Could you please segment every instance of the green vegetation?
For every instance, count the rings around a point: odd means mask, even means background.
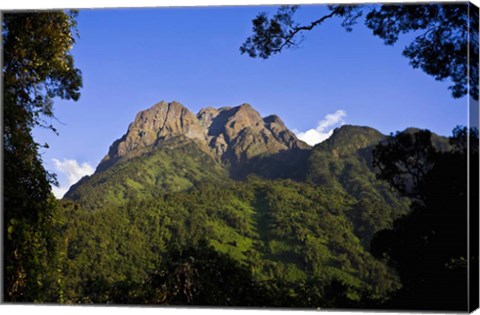
[[[205,240],[216,252],[223,253],[251,271],[253,279],[260,282],[277,281],[296,283],[314,279],[320,283],[329,283],[335,280],[348,286],[347,296],[353,301],[358,301],[363,294],[375,299],[381,299],[399,286],[397,280],[384,264],[374,259],[365,249],[353,231],[353,222],[343,214],[353,210],[356,203],[353,198],[333,188],[315,186],[288,180],[266,180],[250,176],[246,182],[223,180],[222,185],[203,183],[183,191],[166,193],[156,198],[133,200],[122,206],[108,206],[94,211],[82,209],[68,201],[62,203],[63,227],[63,248],[65,257],[64,274],[64,291],[68,302],[108,302],[110,297],[92,295],[86,284],[100,282],[110,285],[124,281],[140,283],[163,262],[166,248],[173,246],[179,249],[196,246]]]
[[[69,51],[74,43],[75,14],[62,12],[3,14],[4,68],[4,182],[4,301],[15,302],[105,303],[236,306],[355,308],[392,308],[452,310],[469,310],[467,284],[468,266],[478,267],[478,239],[473,236],[468,253],[466,228],[475,229],[478,222],[478,131],[456,128],[450,142],[425,130],[410,129],[387,138],[371,128],[347,126],[337,129],[330,139],[311,149],[292,149],[250,159],[239,165],[223,165],[204,148],[189,140],[174,138],[121,159],[113,160],[91,177],[86,177],[74,186],[63,201],[53,199],[50,186],[56,179],[44,169],[30,130],[44,124],[41,117],[52,117],[53,97],[78,100],[82,79]],[[471,288],[477,296],[470,306],[478,302],[478,268],[471,268],[473,278]],[[333,6],[332,11],[347,17],[356,11],[337,11],[343,7]],[[455,82],[454,96],[462,94],[462,82]],[[376,10],[370,17],[373,21],[383,14]],[[275,17],[289,23],[289,14]],[[467,172],[468,160],[472,168],[470,177]]]
[[[61,204],[60,250],[62,257],[60,289],[64,303],[149,303],[195,305],[228,305],[247,306],[440,309],[463,310],[464,304],[467,259],[465,234],[466,212],[448,212],[456,207],[465,208],[467,131],[458,127],[450,141],[424,130],[411,129],[386,137],[368,127],[345,126],[336,130],[332,136],[309,152],[304,174],[298,179],[298,169],[292,169],[291,178],[277,178],[277,172],[268,178],[268,167],[260,170],[265,176],[242,174],[243,180],[230,179],[226,169],[195,145],[165,149],[161,147],[149,153],[115,165],[85,180],[70,192],[79,198],[75,202],[64,200]],[[118,199],[109,199],[109,192],[120,188],[135,192]],[[184,187],[159,186],[155,178],[176,183],[185,181]],[[473,133],[470,144],[478,143],[478,137]],[[423,296],[422,303],[416,302],[415,296]],[[472,155],[478,160],[478,151],[470,151]],[[470,262],[477,263],[478,257],[473,255]],[[435,302],[438,296],[444,296],[441,302]],[[447,289],[443,279],[449,278]],[[191,172],[180,172],[187,167]]]
[[[382,302],[401,285],[395,272],[368,252],[370,241],[377,230],[389,227],[395,219],[407,212],[409,202],[395,193],[384,183],[377,180],[371,166],[371,149],[384,136],[370,128],[346,126],[336,130],[333,137],[310,151],[306,168],[292,168],[289,178],[277,178],[277,170],[270,176],[267,158],[254,169],[265,177],[241,173],[242,181],[229,178],[227,169],[192,142],[183,146],[161,146],[139,156],[120,162],[83,180],[69,191],[60,208],[62,220],[60,246],[62,254],[62,289],[64,302],[109,303],[143,303],[278,306],[321,307],[359,307]],[[223,263],[241,269],[249,285],[244,290],[260,289],[266,294],[255,300],[241,299],[224,304],[196,298],[194,293],[181,298],[167,283],[179,281],[168,277],[165,272],[173,267],[169,257],[187,251],[201,252],[199,248],[214,252]],[[165,282],[153,298],[146,288],[154,276],[161,274]],[[190,268],[208,268],[186,260]],[[215,286],[214,282],[204,283],[194,279],[199,286]],[[121,288],[116,292],[105,288]],[[312,296],[305,300],[306,291]],[[297,176],[300,169],[305,173]]]
[[[181,146],[165,144],[155,150],[147,152],[142,156],[119,162],[115,166],[96,173],[90,178],[85,178],[71,188],[65,197],[72,200],[78,200],[85,209],[97,209],[106,205],[113,206],[122,206],[129,200],[143,199],[153,197],[157,197],[167,192],[182,191],[204,181],[218,181],[228,177],[228,172],[208,154],[201,150],[195,142],[189,141]]]
[[[385,137],[374,129],[366,127],[344,126],[334,133],[329,139],[315,147],[309,158],[307,180],[321,186],[336,187],[342,190],[344,195],[351,196],[354,203],[349,211],[344,214],[353,222],[353,229],[365,248],[369,248],[374,233],[391,226],[393,219],[399,217],[407,212],[409,202],[408,198],[401,198],[387,183],[377,179],[372,167],[372,149]]]
[[[75,14],[71,12],[55,11],[57,12],[17,13],[4,12],[2,16],[3,60],[2,74],[3,118],[3,151],[4,175],[3,208],[4,264],[3,299],[7,301],[43,301],[48,297],[56,294],[56,253],[55,245],[56,233],[56,201],[52,194],[50,185],[56,182],[55,177],[44,169],[38,148],[49,147],[35,142],[32,136],[32,129],[39,126],[55,130],[44,118],[53,118],[53,99],[57,98],[78,100],[82,83],[80,71],[76,68],[70,50],[75,42],[76,22]]]
[[[375,164],[381,169],[379,176],[383,178],[399,191],[413,199],[410,213],[396,220],[392,228],[381,231],[372,239],[372,253],[381,258],[386,258],[387,262],[397,270],[403,286],[386,306],[392,308],[401,309],[467,311],[475,309],[478,304],[478,229],[473,224],[478,224],[479,209],[478,204],[478,160],[478,130],[456,127],[450,140],[451,151],[436,150],[433,138],[428,130],[422,130],[415,133],[398,133],[389,137],[387,141],[375,148]],[[471,224],[471,234],[467,234],[467,224]],[[470,185],[470,196],[466,195],[468,191],[467,185]],[[466,168],[470,159],[470,171]]]

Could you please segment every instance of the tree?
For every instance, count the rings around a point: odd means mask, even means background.
[[[469,254],[467,250],[468,199],[468,177],[469,171],[473,178],[469,200],[478,201],[478,176],[473,175],[478,173],[478,133],[477,129],[456,128],[450,142],[452,149],[448,151],[438,151],[434,154],[429,167],[418,180],[415,189],[417,199],[422,201],[412,203],[411,212],[395,221],[392,229],[379,231],[374,237],[371,244],[372,254],[381,259],[386,259],[390,266],[396,269],[402,282],[402,288],[394,297],[388,306],[392,308],[468,311],[467,299],[468,295],[468,267],[470,263],[473,271],[478,270],[478,236],[473,235],[471,242],[475,244]],[[422,148],[412,150],[409,146],[403,154],[389,154],[381,148],[374,152],[382,152],[376,161],[382,160],[385,167],[380,169],[380,177],[385,179],[395,187],[404,187],[411,181],[392,161],[402,164],[404,159],[398,157],[421,155],[426,151]],[[478,224],[478,202],[477,207],[473,204],[470,210],[470,219]],[[401,135],[397,134],[391,141],[398,142]],[[430,148],[433,144],[423,141],[425,147]],[[389,176],[393,173],[399,173],[402,177]],[[376,148],[388,146],[380,143]],[[467,164],[468,158],[471,162],[468,171]],[[400,146],[397,151],[401,151],[404,147]]]
[[[49,280],[45,270],[53,258],[54,248],[55,200],[51,192],[51,185],[56,183],[55,176],[44,169],[38,150],[42,146],[33,140],[32,129],[38,126],[48,128],[56,132],[53,126],[48,124],[46,118],[53,118],[53,101],[55,97],[78,100],[82,84],[81,73],[75,66],[70,50],[75,42],[76,22],[76,12],[50,12],[4,13],[2,22],[3,32],[4,64],[2,69],[3,81],[4,118],[3,141],[4,173],[4,254],[4,301],[42,301],[47,291]]]
[[[142,303],[155,304],[180,305],[240,306],[269,306],[268,293],[260,282],[256,281],[248,267],[239,263],[226,254],[217,252],[213,247],[209,246],[205,240],[201,240],[197,245],[180,248],[175,243],[162,257],[162,262],[159,269],[150,274],[148,278],[141,286],[139,301]],[[120,296],[124,296],[123,292]]]
[[[433,166],[437,153],[438,153],[431,141],[431,132],[427,130],[421,130],[415,133],[403,132],[397,132],[394,136],[392,135],[385,141],[375,147],[373,151],[373,166],[379,170],[377,177],[390,183],[392,187],[409,197],[418,199],[422,197],[419,191],[419,186]]]
[[[296,47],[303,39],[303,32],[311,30],[323,24],[326,20],[337,17],[342,19],[342,26],[350,32],[361,16],[365,14],[365,25],[387,45],[394,45],[402,34],[415,33],[417,37],[403,49],[403,55],[408,58],[413,68],[419,68],[439,81],[449,78],[454,83],[449,87],[454,98],[459,98],[468,94],[478,101],[478,62],[479,56],[478,39],[479,21],[478,8],[471,3],[437,4],[393,5],[328,5],[329,13],[306,25],[301,25],[292,18],[299,6],[282,6],[272,18],[268,17],[267,13],[260,13],[253,21],[253,35],[248,37],[240,49],[242,54],[246,53],[251,57],[258,57],[266,59],[273,55],[281,52],[286,48]]]

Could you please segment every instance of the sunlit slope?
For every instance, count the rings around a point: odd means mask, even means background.
[[[227,177],[227,171],[207,153],[202,150],[198,144],[187,139],[175,138],[163,145],[141,155],[118,163],[103,171],[98,171],[91,176],[83,179],[69,190],[64,199],[74,200],[87,209],[95,210],[105,206],[121,206],[132,200],[139,200],[151,197],[157,197],[163,194],[187,189],[201,182],[208,181],[217,182]]]
[[[391,225],[394,219],[406,213],[408,209],[408,200],[399,196],[386,182],[377,179],[372,164],[372,149],[386,137],[373,128],[345,125],[335,130],[331,137],[313,148],[308,160],[307,180],[318,186],[337,187],[356,200],[351,211],[346,214],[352,220],[355,233],[363,240],[364,246],[368,248],[373,233]]]
[[[226,180],[220,185],[212,183],[203,183],[184,191],[172,192],[156,198],[132,199],[121,207],[109,206],[90,211],[66,201],[62,209],[65,225],[65,248],[66,254],[65,279],[71,296],[89,296],[84,284],[101,279],[102,283],[112,286],[126,280],[136,283],[143,281],[149,273],[153,272],[169,246],[186,247],[205,240],[218,251],[225,253],[250,269],[259,281],[282,281],[286,283],[295,283],[315,279],[319,284],[337,280],[349,287],[349,296],[356,301],[365,291],[372,297],[380,298],[388,291],[398,286],[396,278],[382,263],[374,259],[362,244],[362,240],[354,233],[354,223],[349,216],[358,201],[336,187],[321,187],[289,180],[266,180],[253,177],[241,182]]]
[[[140,113],[125,135],[113,143],[108,154],[91,177],[85,178],[71,188],[62,202],[63,228],[64,238],[60,246],[67,258],[64,266],[66,294],[72,302],[83,296],[92,301],[101,300],[99,283],[108,288],[139,285],[154,273],[170,248],[184,248],[205,242],[219,252],[224,253],[252,272],[256,280],[275,286],[315,283],[320,287],[336,281],[344,286],[349,300],[358,301],[364,298],[380,299],[399,286],[397,277],[383,262],[375,259],[369,252],[370,240],[375,232],[391,226],[394,219],[408,212],[408,202],[376,177],[372,164],[372,149],[386,137],[372,128],[346,125],[336,129],[328,140],[312,148],[297,140],[277,116],[262,118],[249,106],[203,110],[195,117],[179,104],[159,103],[147,111]]]

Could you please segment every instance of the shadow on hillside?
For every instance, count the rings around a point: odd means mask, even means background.
[[[232,162],[230,169],[230,177],[237,180],[245,179],[249,175],[256,175],[264,178],[273,179],[282,178],[282,179],[305,180],[307,169],[307,161],[309,156],[310,150],[297,148],[295,149],[286,150],[267,156],[258,156],[244,161],[236,162]]]
[[[217,136],[224,132],[226,124],[227,124],[229,118],[233,116],[238,110],[240,108],[236,107],[235,107],[230,109],[225,109],[221,111],[220,111],[218,115],[212,119],[212,122],[210,127],[208,130],[208,135],[211,136]]]

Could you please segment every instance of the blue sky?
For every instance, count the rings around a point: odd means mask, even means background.
[[[413,35],[404,36],[395,46],[387,46],[360,22],[350,34],[341,28],[339,19],[332,19],[313,31],[305,33],[305,39],[299,48],[286,51],[267,60],[253,59],[239,53],[239,47],[251,32],[251,20],[260,11],[274,12],[277,7],[218,7],[131,9],[101,9],[81,10],[78,19],[79,38],[73,52],[78,67],[82,70],[84,83],[80,100],[76,102],[56,101],[55,110],[56,120],[52,121],[59,131],[59,136],[45,130],[35,130],[36,141],[47,142],[51,148],[42,152],[46,168],[58,174],[61,185],[55,192],[59,195],[81,176],[91,173],[106,153],[111,143],[122,136],[138,112],[162,100],[170,101],[177,100],[194,112],[206,106],[220,107],[249,103],[263,115],[278,114],[290,129],[294,130],[301,136],[311,133],[318,142],[328,136],[333,128],[343,123],[371,126],[386,134],[412,126],[429,129],[442,135],[448,135],[457,124],[467,124],[467,98],[453,99],[447,88],[450,82],[439,82],[419,70],[414,70],[400,53]],[[326,5],[301,6],[296,15],[298,20],[306,23],[326,12]]]

